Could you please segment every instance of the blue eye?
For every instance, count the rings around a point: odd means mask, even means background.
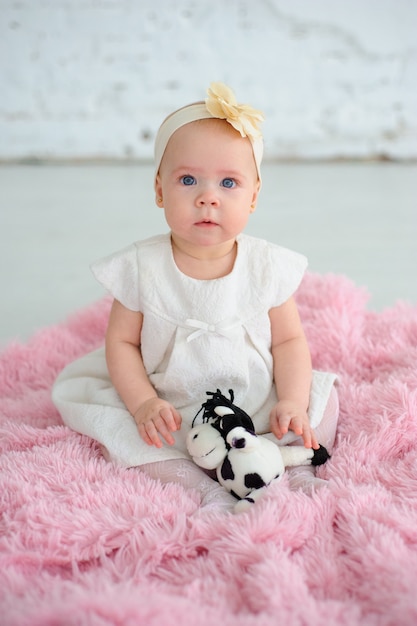
[[[230,178],[226,178],[221,181],[221,186],[222,186],[228,189],[234,188],[236,185],[236,183],[234,179]]]
[[[185,175],[181,177],[180,181],[181,181],[183,185],[188,186],[190,186],[196,184],[196,180],[193,176],[189,175]]]

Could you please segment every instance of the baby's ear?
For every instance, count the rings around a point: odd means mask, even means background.
[[[163,201],[162,188],[161,179],[159,173],[158,173],[155,179],[155,185],[154,183],[155,193],[155,201],[157,205],[157,206],[162,207],[163,205]]]
[[[252,209],[251,212],[255,211],[258,196],[260,189],[260,183],[259,178],[256,183],[252,198],[251,209]]]

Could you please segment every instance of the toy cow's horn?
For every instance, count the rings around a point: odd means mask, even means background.
[[[227,415],[232,415],[235,413],[234,412],[230,407],[224,406],[218,406],[214,408],[214,412],[220,417],[223,417]]]

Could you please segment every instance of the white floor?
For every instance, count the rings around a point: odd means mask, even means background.
[[[65,320],[69,314],[101,297],[103,291],[90,274],[89,263],[131,242],[166,230],[162,212],[153,204],[152,165],[29,166],[5,166],[0,168],[0,289],[2,295],[0,309],[0,345],[14,339],[27,340],[36,330]],[[369,309],[380,310],[402,299],[417,305],[417,165],[382,163],[356,164],[269,164],[263,166],[263,187],[257,210],[251,219],[247,232],[276,242],[304,253],[310,258],[310,271],[348,275],[355,283],[366,287],[370,294]]]

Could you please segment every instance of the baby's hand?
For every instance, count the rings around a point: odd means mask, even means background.
[[[143,403],[134,414],[134,418],[141,436],[144,441],[149,445],[154,445],[160,449],[163,445],[159,435],[161,435],[169,445],[173,445],[175,441],[171,433],[180,429],[181,425],[181,417],[177,410],[169,403],[157,397],[153,397]]]
[[[319,447],[314,431],[310,425],[308,416],[306,411],[301,408],[294,403],[287,401],[281,401],[274,406],[270,414],[270,424],[271,430],[279,440],[291,429],[296,434],[302,436],[306,448],[318,449]]]

